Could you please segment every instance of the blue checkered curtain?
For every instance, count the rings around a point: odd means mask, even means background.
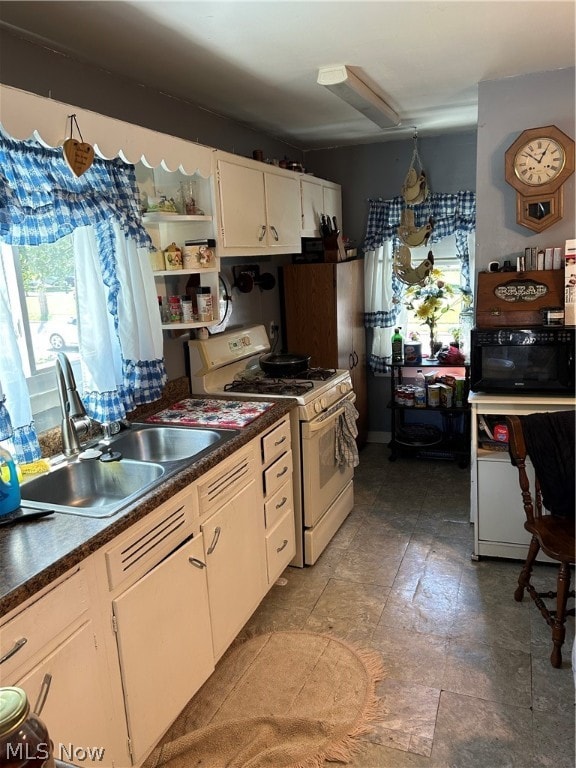
[[[389,348],[390,329],[403,324],[399,319],[403,311],[402,298],[405,286],[396,277],[392,269],[393,254],[402,243],[396,234],[404,211],[408,207],[414,212],[414,223],[416,227],[424,226],[431,218],[434,225],[429,241],[430,246],[446,237],[454,235],[457,255],[461,263],[462,287],[466,292],[471,293],[470,258],[468,244],[468,235],[475,230],[476,216],[476,194],[471,191],[462,191],[455,193],[430,193],[424,202],[407,207],[403,197],[399,196],[388,200],[376,199],[370,200],[366,232],[364,241],[366,298],[365,327],[374,329],[372,351],[369,355],[369,364],[372,370],[382,372],[389,370]]]
[[[118,159],[110,160],[95,158],[91,167],[77,178],[66,165],[61,148],[45,148],[36,140],[16,141],[0,131],[0,241],[13,246],[52,243],[67,235],[73,234],[76,265],[76,283],[78,294],[80,351],[84,380],[83,396],[89,416],[100,421],[121,419],[136,405],[160,398],[166,378],[162,349],[162,335],[153,276],[147,255],[152,246],[140,218],[140,205],[134,167]],[[111,329],[109,339],[110,345],[98,348],[98,357],[84,352],[92,350],[88,334],[95,327],[85,320],[93,310]],[[93,269],[88,272],[98,283],[89,285],[86,270],[78,266],[83,258],[77,245],[85,240],[76,233],[91,231]],[[117,366],[113,382],[101,371],[112,359]],[[14,419],[11,403],[6,402],[15,432],[22,427]],[[138,326],[142,320],[143,330],[126,326],[126,322]],[[144,337],[147,330],[152,335],[152,344]],[[0,362],[0,379],[5,379]]]

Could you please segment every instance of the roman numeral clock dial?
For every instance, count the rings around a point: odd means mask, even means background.
[[[563,214],[563,185],[574,171],[574,140],[554,126],[547,126],[523,131],[505,153],[505,173],[506,181],[517,190],[517,223],[537,232],[542,231],[561,219]]]

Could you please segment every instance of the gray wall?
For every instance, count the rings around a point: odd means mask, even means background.
[[[318,176],[341,184],[343,188],[343,218],[344,234],[360,243],[364,235],[368,208],[367,201],[370,197],[387,199],[399,195],[412,158],[414,143],[412,139],[325,150],[316,150],[305,153],[305,165]],[[427,138],[418,138],[417,144],[419,157],[427,174],[431,190],[437,192],[452,192],[463,189],[475,190],[476,186],[476,130]]]
[[[515,265],[516,255],[524,254],[524,248],[530,246],[545,247],[564,246],[565,240],[576,236],[575,217],[575,174],[570,177],[564,187],[564,218],[539,235],[516,223],[516,192],[504,179],[504,153],[523,130],[553,124],[574,139],[575,133],[575,68],[570,68],[495,81],[487,81],[479,84],[479,104],[477,174],[477,195],[478,217],[476,239],[476,270],[486,269],[488,261],[510,259]]]

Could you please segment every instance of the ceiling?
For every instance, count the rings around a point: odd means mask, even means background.
[[[203,2],[165,0],[46,2],[0,2],[0,26],[71,56],[238,121],[302,149],[377,142],[414,135],[424,136],[477,127],[478,82],[575,66],[575,1],[533,0],[503,2],[492,0],[401,1],[263,0],[251,3],[244,0]],[[389,105],[400,114],[401,126],[383,130],[316,82],[319,67],[348,64],[384,96]]]

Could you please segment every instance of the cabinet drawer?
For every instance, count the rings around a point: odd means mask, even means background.
[[[291,448],[290,422],[287,418],[283,422],[261,439],[263,463],[266,465],[275,458]]]
[[[295,540],[294,517],[291,508],[279,521],[276,525],[266,536],[266,547],[268,582],[269,584],[276,580],[295,555]]]
[[[264,494],[267,497],[274,493],[291,477],[292,469],[292,456],[291,452],[286,452],[267,469],[263,472],[264,486]]]
[[[241,491],[259,471],[256,462],[257,443],[237,453],[232,457],[218,465],[214,470],[207,473],[197,482],[196,486],[198,494],[200,515],[202,519],[218,510]]]
[[[292,484],[286,481],[273,495],[270,499],[265,502],[265,524],[267,530],[271,530],[288,509],[292,509]]]
[[[184,541],[194,531],[194,523],[197,518],[195,511],[195,497],[191,491],[184,490],[174,496],[170,501],[163,504],[144,519],[141,524],[136,524],[126,536],[121,536],[118,544],[106,552],[106,562],[109,586],[111,591],[128,578],[134,579],[144,574],[161,560],[172,550]]]
[[[47,593],[0,628],[0,659],[0,679],[8,680],[12,672],[35,656],[40,651],[44,651],[45,647],[87,610],[89,604],[86,577],[83,571],[78,571]]]

